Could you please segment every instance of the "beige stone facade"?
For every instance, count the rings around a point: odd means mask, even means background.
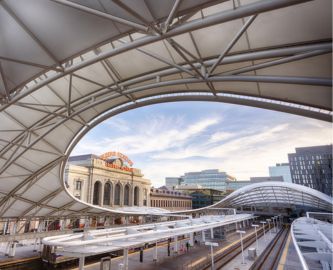
[[[184,194],[178,191],[170,190],[169,189],[165,187],[160,187],[162,188],[151,188],[150,193],[150,205],[153,207],[157,207],[162,208],[173,211],[188,210],[192,209],[192,197],[186,194]]]
[[[149,193],[151,184],[150,180],[144,178],[140,170],[135,168],[130,167],[120,158],[115,157],[107,162],[96,155],[83,155],[70,157],[65,173],[65,177],[68,189],[75,197],[89,203],[105,207],[116,208],[127,206],[150,206],[150,202]]]

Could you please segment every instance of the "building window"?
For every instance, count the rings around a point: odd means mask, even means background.
[[[129,202],[130,188],[128,185],[126,185],[124,191],[124,205],[129,206]]]
[[[135,206],[139,206],[139,187],[136,186],[134,189],[134,204]]]
[[[115,193],[114,204],[116,205],[120,205],[120,199],[121,187],[119,183],[118,182],[115,186]]]
[[[82,181],[81,180],[77,180],[76,182],[75,180],[75,190],[82,190]]]
[[[104,187],[104,191],[103,204],[106,205],[111,205],[111,192],[112,188],[111,183],[107,182]]]
[[[97,181],[97,183],[96,181],[94,185],[93,196],[93,204],[95,205],[99,205],[100,198],[101,182]]]

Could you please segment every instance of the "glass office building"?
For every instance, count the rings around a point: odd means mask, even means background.
[[[222,191],[226,191],[226,181],[235,181],[236,179],[225,172],[221,172],[217,169],[211,169],[209,170],[205,170],[198,172],[188,172],[184,174],[185,175],[181,177],[183,180],[183,184],[189,185],[190,184],[196,184],[200,185],[205,188],[214,189]]]
[[[283,177],[283,181],[286,182],[292,183],[292,179],[291,176],[289,163],[277,163],[276,166],[270,166],[269,169],[269,175],[272,177],[278,176],[282,176]]]
[[[296,148],[296,153],[292,153],[288,154],[289,161],[292,180],[293,183],[304,185],[312,188],[322,192],[328,195],[332,196],[332,145],[321,145],[323,146],[304,147],[300,148]]]

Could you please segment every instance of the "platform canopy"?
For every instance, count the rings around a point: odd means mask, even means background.
[[[100,214],[112,211],[78,201],[66,191],[63,176],[66,161],[76,143],[92,128],[105,119],[127,110],[162,102],[198,100],[246,105],[300,115],[330,122],[332,117],[331,70],[332,31],[331,26],[332,6],[331,0],[233,0],[223,1],[201,0],[106,0],[94,1],[74,0],[1,0],[0,5],[0,217],[67,216],[80,213],[87,214]]]
[[[301,185],[291,183],[270,181],[268,182],[256,183],[241,188],[235,191],[222,200],[211,207],[233,207],[237,208],[242,206],[245,207],[266,207],[289,208],[293,208],[297,207],[305,209],[315,209],[316,211],[321,210],[331,212],[333,208],[333,198],[323,193],[308,187]]]

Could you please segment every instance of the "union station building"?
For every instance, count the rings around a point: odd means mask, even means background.
[[[150,200],[149,196],[151,183],[150,180],[144,178],[140,170],[132,167],[133,163],[127,156],[117,152],[108,152],[100,156],[92,154],[73,156],[70,157],[65,171],[65,179],[67,187],[73,196],[88,203],[105,207],[115,208],[133,206],[149,206]]]

